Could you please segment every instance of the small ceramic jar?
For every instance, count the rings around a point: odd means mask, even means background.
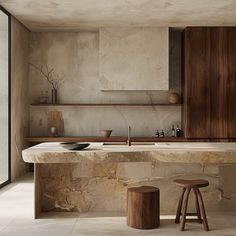
[[[168,98],[169,102],[169,103],[174,104],[180,103],[179,102],[179,95],[176,93],[171,93]]]

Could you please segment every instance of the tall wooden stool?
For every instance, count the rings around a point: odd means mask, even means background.
[[[160,205],[159,200],[160,202],[160,196],[159,189],[155,187],[147,186],[142,186],[140,187],[136,187],[128,188],[127,193],[127,222],[128,226],[139,229],[153,229],[159,227],[160,223],[160,208],[159,210]]]
[[[203,223],[204,229],[204,230],[209,231],[209,228],[206,215],[203,199],[200,191],[199,188],[205,187],[209,185],[209,181],[201,179],[197,180],[191,180],[177,179],[173,181],[175,182],[175,183],[183,188],[181,196],[179,200],[176,216],[175,223],[181,223],[180,230],[184,231],[186,222],[196,222]],[[193,190],[195,197],[195,199],[196,213],[187,213],[188,200],[189,196],[191,190]],[[197,216],[197,219],[186,219],[186,216]],[[180,221],[180,216],[181,218],[181,222]]]

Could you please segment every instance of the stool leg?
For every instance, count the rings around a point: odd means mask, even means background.
[[[207,219],[203,200],[201,193],[199,189],[196,189],[197,192],[200,199],[200,206],[201,212],[203,219],[203,223],[204,229],[205,231],[209,231],[209,228]]]
[[[192,188],[188,188],[187,190],[187,194],[186,194],[183,207],[182,212],[181,224],[180,229],[182,231],[184,231],[186,219],[186,216],[188,204],[188,200],[191,189]]]
[[[196,189],[193,189],[195,196],[195,203],[197,215],[198,220],[199,218],[199,223],[201,223],[201,216],[199,204],[198,195]]]
[[[182,207],[184,195],[186,190],[186,188],[183,188],[182,191],[182,193],[178,203],[178,208],[177,209],[175,222],[176,224],[180,223],[180,219]]]

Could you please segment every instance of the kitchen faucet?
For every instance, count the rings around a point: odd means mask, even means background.
[[[128,131],[127,144],[129,146],[131,146],[131,126],[128,126]]]

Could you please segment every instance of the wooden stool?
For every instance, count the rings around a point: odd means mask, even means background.
[[[127,222],[128,226],[139,229],[151,229],[159,227],[160,223],[160,219],[159,200],[160,200],[159,189],[155,187],[147,186],[143,186],[139,187],[133,187],[128,189],[127,192]]]
[[[177,179],[173,181],[175,182],[175,183],[183,188],[181,196],[179,200],[176,216],[175,223],[180,223],[180,218],[182,215],[181,222],[181,228],[180,226],[181,231],[184,231],[186,221],[187,222],[196,222],[203,223],[204,229],[204,230],[209,231],[209,227],[208,224],[204,205],[202,196],[200,191],[199,188],[205,187],[209,185],[209,181],[200,179],[198,180],[191,180]],[[194,195],[195,195],[195,199],[196,213],[187,213],[188,200],[191,189],[193,189]],[[186,216],[197,216],[197,219],[186,219]],[[200,205],[199,202],[199,198],[200,200]],[[184,205],[183,203],[184,200]]]

